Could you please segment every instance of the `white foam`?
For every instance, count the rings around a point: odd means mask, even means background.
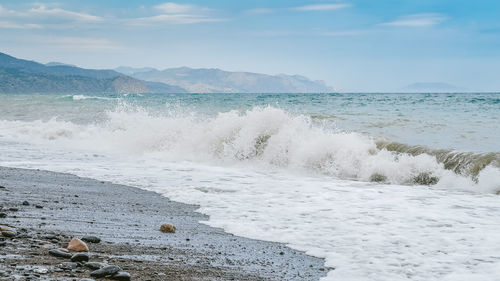
[[[167,115],[154,115],[143,109],[125,107],[109,112],[107,121],[82,125],[53,118],[48,121],[0,121],[0,165],[16,167],[46,169],[136,186],[155,191],[175,200],[201,205],[200,211],[210,216],[209,224],[241,236],[285,243],[294,248],[326,259],[326,266],[335,267],[323,280],[496,280],[500,261],[500,196],[491,193],[500,191],[500,171],[494,167],[485,167],[478,176],[478,183],[447,170],[430,155],[413,156],[378,150],[372,138],[354,133],[345,133],[313,125],[307,117],[290,115],[280,109],[270,107],[253,109],[245,112],[230,111],[213,117],[173,112]],[[441,179],[435,187],[401,186],[420,173],[429,173]],[[375,173],[385,175],[392,186],[365,182]]]
[[[180,114],[171,111],[169,115],[154,115],[141,108],[123,107],[108,113],[109,120],[96,124],[80,125],[69,122],[52,119],[46,122],[38,121],[29,122],[11,121],[0,121],[1,134],[31,142],[43,142],[50,145],[63,146],[72,149],[105,153],[147,155],[162,158],[166,161],[179,161],[184,160],[222,165],[233,165],[255,167],[265,170],[272,169],[282,169],[297,173],[326,175],[341,179],[369,181],[373,175],[383,176],[386,182],[394,184],[411,184],[414,178],[422,174],[426,174],[441,179],[437,186],[451,188],[457,187],[490,192],[500,192],[500,169],[491,166],[481,172],[478,183],[447,170],[432,156],[425,154],[414,156],[377,149],[374,138],[354,133],[339,132],[320,126],[313,126],[311,120],[304,116],[291,116],[281,109],[270,107],[261,108],[257,107],[245,112],[231,111],[210,118],[191,114]]]

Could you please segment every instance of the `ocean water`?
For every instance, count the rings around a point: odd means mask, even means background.
[[[46,169],[136,186],[158,192],[177,201],[200,204],[200,211],[211,216],[208,224],[245,237],[286,243],[291,247],[325,259],[330,270],[324,280],[497,280],[500,275],[500,107],[500,94],[194,94],[138,95],[0,95],[0,166]]]

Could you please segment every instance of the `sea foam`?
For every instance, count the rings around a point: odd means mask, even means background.
[[[491,192],[500,192],[500,172],[497,154],[492,154],[488,161],[470,152],[461,160],[456,157],[445,157],[429,149],[416,152],[407,146],[399,146],[381,145],[380,139],[353,132],[344,132],[316,123],[308,116],[291,114],[282,109],[274,107],[257,107],[244,111],[228,111],[210,117],[174,110],[164,114],[153,113],[141,107],[126,105],[121,105],[107,114],[107,119],[89,124],[78,124],[53,118],[48,121],[0,121],[1,134],[16,139],[105,154],[119,154],[142,155],[172,161],[190,161],[220,165],[245,166],[264,170],[275,169],[312,175],[329,176],[339,179],[406,185],[435,185],[442,188],[455,188]],[[461,169],[449,165],[452,160],[463,164]],[[447,154],[454,155],[465,154],[450,150]]]

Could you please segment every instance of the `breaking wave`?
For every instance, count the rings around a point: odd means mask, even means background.
[[[463,188],[489,192],[500,192],[500,153],[477,153],[448,150],[434,150],[420,146],[411,146],[387,141],[356,133],[341,132],[318,124],[309,117],[302,115],[294,116],[281,109],[272,107],[258,107],[245,111],[228,111],[211,117],[173,111],[167,114],[154,114],[140,107],[121,106],[107,114],[107,119],[100,122],[84,125],[53,119],[46,122],[0,121],[0,136],[8,137],[29,142],[48,142],[71,149],[79,149],[96,152],[141,155],[172,161],[182,160],[215,163],[219,165],[249,165],[262,169],[276,168],[330,176],[342,179],[406,185],[434,185],[447,188]]]

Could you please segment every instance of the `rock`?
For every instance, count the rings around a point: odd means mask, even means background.
[[[0,241],[0,247],[6,246],[7,242],[5,241]]]
[[[77,268],[78,267],[78,263],[74,262],[63,262],[62,264],[58,265],[59,268],[67,270],[72,270]]]
[[[43,267],[36,267],[38,268],[34,268],[33,271],[34,273],[43,274],[47,274],[49,270],[47,269],[49,268]]]
[[[90,243],[100,243],[101,241],[101,239],[95,236],[84,236],[80,239],[83,241]]]
[[[86,278],[82,278],[84,279],[80,279],[80,281],[96,281],[94,279]]]
[[[96,262],[87,262],[83,265],[86,266],[88,268],[95,270],[100,269],[106,266],[107,266],[107,264]]]
[[[22,204],[24,206],[29,206],[30,205],[28,201],[23,201]]]
[[[117,266],[113,265],[109,265],[94,271],[89,274],[93,277],[104,277],[113,275],[118,272],[121,271],[121,268]]]
[[[71,258],[72,256],[72,254],[65,252],[62,251],[58,249],[51,249],[50,251],[49,249],[49,254],[53,256],[65,258]]]
[[[74,262],[85,262],[89,261],[89,255],[86,253],[76,253],[78,254],[74,254],[71,258],[71,261]]]
[[[162,224],[160,228],[160,231],[166,233],[174,233],[176,231],[176,227],[174,225],[167,223],[163,224]]]
[[[4,218],[8,216],[7,215],[6,213],[0,213],[0,218]]]
[[[16,212],[20,209],[13,207],[12,207],[8,209],[10,210],[8,211]]]
[[[1,234],[5,237],[10,237],[8,238],[15,237],[17,235],[17,231],[15,229],[7,227],[2,227]]]
[[[35,207],[41,209],[44,207],[40,205],[36,205]]]
[[[88,246],[81,240],[77,238],[73,238],[69,243],[67,249],[71,251],[78,252],[88,252],[89,250]]]
[[[0,189],[5,189],[5,187],[0,185]]]
[[[131,275],[127,272],[119,272],[117,273],[110,278],[114,280],[125,281],[130,281],[131,279]]]
[[[57,236],[53,234],[45,234],[41,236],[42,239],[53,240],[59,240],[61,239]]]

